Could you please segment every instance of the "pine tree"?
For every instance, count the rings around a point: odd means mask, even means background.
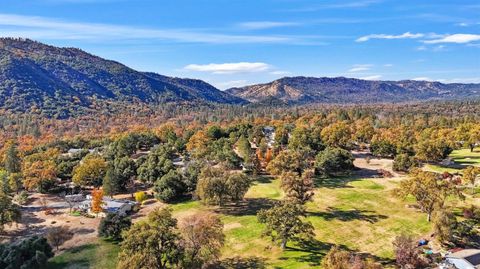
[[[21,160],[19,156],[16,143],[12,142],[10,142],[7,149],[5,153],[5,168],[8,173],[19,173],[21,169]]]

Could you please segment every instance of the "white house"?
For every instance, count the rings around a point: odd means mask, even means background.
[[[446,262],[455,266],[456,268],[461,269],[480,269],[480,249],[466,249],[464,250],[463,250],[446,255]]]
[[[127,213],[132,210],[137,203],[132,201],[126,200],[121,200],[113,199],[106,197],[103,198],[103,203],[101,206],[105,214],[106,213],[116,213],[123,216],[128,214]],[[89,214],[91,209],[92,203],[92,197],[89,195],[87,195],[87,199],[83,201],[80,205],[80,208],[89,212]]]
[[[266,126],[263,128],[263,132],[266,138],[267,142],[267,146],[272,148],[275,142],[275,128],[271,126]]]

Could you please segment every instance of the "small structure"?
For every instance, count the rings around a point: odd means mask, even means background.
[[[461,269],[480,269],[480,249],[466,249],[446,255],[446,262],[455,266],[456,268]]]
[[[451,167],[455,165],[455,162],[451,159],[453,158],[446,158],[439,163],[442,166],[447,167]]]
[[[180,167],[184,167],[185,165],[184,159],[180,156],[175,158],[172,161],[173,165]]]
[[[60,154],[63,156],[68,157],[72,157],[79,153],[84,151],[88,151],[88,153],[93,153],[97,151],[94,149],[90,149],[74,148],[70,148],[66,153]]]
[[[275,142],[275,128],[271,126],[266,126],[263,128],[263,132],[265,136],[267,141],[267,145],[269,148],[273,147],[273,146]]]
[[[104,196],[103,201],[102,206],[101,206],[105,214],[106,213],[115,213],[123,216],[127,215],[128,212],[132,210],[137,203],[132,201],[126,200],[122,200],[112,199]],[[87,195],[87,199],[83,201],[80,205],[80,209],[86,210],[86,211],[90,213],[91,208],[92,204],[92,197],[89,195]]]

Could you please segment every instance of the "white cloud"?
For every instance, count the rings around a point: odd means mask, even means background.
[[[432,48],[434,49],[431,49],[435,52],[444,51],[446,48],[447,47],[443,45],[439,45]]]
[[[431,40],[425,40],[421,42],[428,44],[449,43],[456,43],[460,44],[469,43],[475,41],[479,41],[480,39],[480,35],[476,34],[452,34],[450,35],[446,35],[441,38],[439,38]]]
[[[359,0],[357,1],[345,2],[341,3],[340,1],[336,1],[330,4],[326,4],[314,5],[287,10],[285,11],[294,12],[311,12],[320,10],[325,9],[343,9],[358,8],[362,8],[370,6],[379,3],[384,2],[381,0]]]
[[[354,64],[352,68],[347,71],[351,73],[356,72],[367,71],[371,69],[372,65],[370,64],[356,64],[355,66]]]
[[[412,80],[419,81],[433,81],[431,78],[427,77],[415,77],[417,78],[412,78]]]
[[[425,46],[418,46],[415,50],[419,51],[423,51],[427,50],[427,47]]]
[[[395,65],[391,64],[385,64],[382,66],[387,67],[392,67]]]
[[[360,79],[367,80],[378,80],[383,76],[379,75],[370,75],[372,76],[368,76],[360,78]]]
[[[278,71],[273,71],[269,73],[272,75],[288,75],[292,73],[288,71],[276,70]]]
[[[379,34],[374,34],[363,36],[357,39],[356,38],[356,42],[364,42],[368,41],[372,39],[412,39],[424,37],[424,34],[420,33],[414,33],[406,32],[404,33],[399,35]]]
[[[297,26],[301,24],[297,22],[287,22],[267,21],[253,21],[251,22],[246,22],[240,23],[237,25],[241,28],[249,30],[256,30],[274,28],[282,27]]]
[[[198,43],[230,44],[253,43],[271,43],[302,44],[315,43],[319,37],[311,36],[260,35],[245,35],[227,34],[206,32],[196,29],[166,29],[144,28],[135,27],[120,25],[74,22],[35,16],[27,16],[11,14],[0,14],[0,36],[25,37],[36,39],[50,39],[57,40],[80,39],[97,41],[116,40],[154,39],[175,42]]]
[[[239,62],[237,63],[220,63],[222,64],[212,63],[203,65],[195,64],[190,64],[184,67],[185,70],[201,72],[207,72],[215,74],[223,74],[246,73],[252,73],[263,72],[267,71],[272,68],[270,65],[265,63],[259,62]]]
[[[442,82],[447,83],[480,83],[480,77],[471,77],[467,78],[461,78],[445,79],[441,80]]]
[[[480,22],[460,22],[462,23],[457,23],[455,24],[456,26],[467,27],[475,25],[480,25]]]
[[[232,80],[234,81],[216,82],[212,82],[212,84],[216,86],[218,88],[222,89],[226,89],[234,87],[241,87],[246,85],[247,83],[247,81],[245,80]]]

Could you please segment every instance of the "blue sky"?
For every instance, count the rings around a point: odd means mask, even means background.
[[[158,72],[165,75],[203,79],[222,89],[237,86],[271,81],[284,76],[342,76],[369,79],[395,80],[406,79],[437,80],[443,82],[480,82],[480,0],[433,1],[405,0],[335,0],[243,0],[169,0],[1,0],[0,11],[0,36],[26,37],[59,46],[78,47],[99,56],[121,62],[137,70]]]

